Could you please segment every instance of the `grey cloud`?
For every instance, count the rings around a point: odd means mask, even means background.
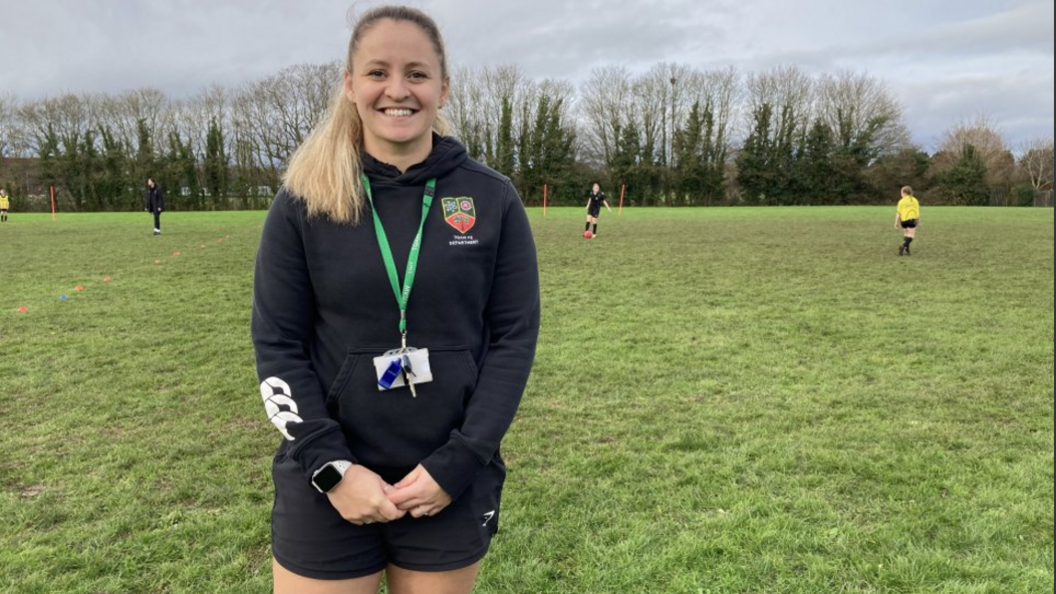
[[[734,66],[742,73],[761,71],[779,64],[795,64],[812,75],[848,68],[882,78],[903,101],[911,129],[923,145],[963,116],[983,112],[1001,119],[1009,136],[1052,134],[1053,4],[1045,1],[991,0],[889,0],[883,3],[859,3],[836,0],[789,2],[782,0],[592,0],[581,2],[550,0],[414,0],[440,22],[455,65],[516,64],[531,78],[553,77],[580,83],[596,66],[621,65],[639,73],[664,60],[709,70]],[[234,87],[298,63],[323,63],[342,57],[349,33],[348,8],[362,11],[384,0],[223,0],[172,0],[153,2],[133,0],[0,0],[0,14],[7,27],[0,55],[0,91],[26,99],[71,92],[116,92],[153,86],[176,98],[192,95],[214,83]]]
[[[1027,51],[1047,54],[1051,58],[1054,50],[1053,27],[1053,2],[1033,2],[1003,12],[967,21],[938,26],[928,34],[901,40],[894,46],[902,53],[926,55],[930,53],[942,52],[960,56]]]
[[[907,86],[903,91],[911,100],[905,101],[907,123],[925,149],[935,150],[946,130],[959,122],[973,119],[976,115],[984,115],[990,120],[998,123],[1007,142],[1013,148],[1024,140],[1045,134],[1052,135],[1054,124],[1052,107],[1054,99],[1052,71],[1046,76],[1037,77],[1023,76],[956,76],[944,77]]]
[[[348,37],[344,6],[321,0],[290,2],[275,0],[208,2],[197,0],[172,0],[168,2],[148,2],[89,0],[78,2],[0,0],[5,22],[25,23],[22,35],[7,35],[0,59],[5,62],[0,70],[0,85],[26,99],[69,92],[116,92],[143,87],[156,87],[176,97],[192,94],[212,83],[233,85],[274,72],[294,63],[330,61],[340,54]]]
[[[467,21],[451,18],[445,19],[444,26],[451,46],[465,62],[477,64],[517,63],[530,75],[582,79],[594,67],[616,64],[640,70],[661,61],[682,62],[699,46],[698,39],[704,37],[720,43],[726,33],[703,14],[729,14],[728,3],[713,2],[706,8],[693,3],[679,2],[645,2],[629,0],[614,0],[610,2],[528,2],[509,5],[497,3],[486,10],[488,22],[515,24],[501,26],[501,34],[483,34],[480,29]]]
[[[869,40],[860,44],[823,48],[816,53],[841,56],[845,59],[859,58],[870,59],[886,56],[898,59],[929,60],[1027,53],[1046,55],[1051,59],[1054,51],[1053,24],[1053,4],[1049,2],[1031,2],[1005,11],[957,22],[942,23],[905,34],[900,33],[876,40]]]

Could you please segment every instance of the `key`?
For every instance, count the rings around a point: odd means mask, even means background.
[[[402,370],[404,379],[411,392],[413,398],[417,397],[415,386],[411,377],[415,375],[409,358],[407,355],[403,355],[402,360]]]

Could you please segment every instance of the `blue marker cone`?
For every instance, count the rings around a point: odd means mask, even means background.
[[[67,299],[67,295],[63,295],[65,294],[59,296],[60,301],[61,300],[65,300]]]

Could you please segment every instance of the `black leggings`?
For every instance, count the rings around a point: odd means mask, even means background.
[[[160,230],[160,217],[161,213],[160,212],[155,210],[153,213],[154,221],[154,228],[158,230]]]

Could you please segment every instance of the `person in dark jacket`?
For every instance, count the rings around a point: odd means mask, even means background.
[[[271,468],[276,492],[271,524],[275,593],[375,594],[384,574],[389,594],[430,593],[469,594],[499,522],[501,493],[506,473],[499,446],[515,415],[530,372],[539,329],[539,278],[533,237],[522,202],[508,178],[469,158],[463,145],[444,135],[446,125],[439,115],[450,90],[446,57],[438,28],[432,18],[413,8],[384,6],[366,12],[353,30],[346,59],[344,83],[325,118],[294,155],[266,219],[255,268],[252,333],[265,412],[283,436]]]
[[[597,222],[602,204],[611,213],[611,209],[599,184],[594,182],[591,189],[587,194],[587,202],[586,207],[587,213],[584,237],[593,238],[597,237]],[[590,233],[590,228],[593,223],[593,231]]]
[[[162,189],[153,178],[148,178],[146,185],[146,201],[145,210],[153,214],[154,222],[154,227],[153,232],[155,236],[161,234],[160,216],[165,207],[164,194]]]

